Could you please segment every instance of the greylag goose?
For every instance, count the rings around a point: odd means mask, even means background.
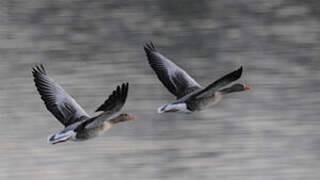
[[[170,60],[158,52],[152,42],[145,45],[144,48],[146,55],[150,65],[155,72],[158,78],[163,84],[172,94],[176,96],[177,100],[172,103],[163,106],[158,109],[158,113],[171,112],[189,112],[200,111],[209,107],[215,104],[220,101],[222,97],[226,94],[248,90],[250,89],[247,85],[238,83],[231,86],[226,88],[226,86],[237,80],[241,77],[242,71],[242,66],[238,69],[226,75],[212,83],[208,86],[204,88],[198,83],[185,71]]]
[[[35,85],[46,107],[65,127],[62,131],[53,134],[48,137],[48,143],[55,144],[71,140],[76,141],[89,139],[97,136],[108,130],[113,125],[117,123],[135,119],[135,115],[131,114],[120,114],[120,112],[125,103],[127,97],[129,84],[124,82],[121,86],[118,86],[108,98],[95,112],[101,111],[103,112],[94,117],[90,117],[72,97],[57,83],[50,77],[48,75],[43,65],[40,65],[33,68],[33,74]]]

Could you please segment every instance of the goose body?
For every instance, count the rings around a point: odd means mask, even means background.
[[[215,81],[208,86],[204,88],[198,83],[185,71],[170,60],[158,52],[155,47],[153,43],[145,44],[144,48],[148,61],[151,67],[155,72],[158,78],[163,84],[172,94],[176,96],[177,100],[169,104],[167,104],[158,108],[158,113],[171,112],[189,112],[200,111],[210,107],[218,102],[222,99],[225,94],[236,92],[244,91],[250,89],[249,87],[243,84],[238,83],[231,86],[226,88],[226,86],[237,80],[241,77],[242,71],[242,66],[238,69],[226,75]]]
[[[48,143],[53,144],[64,142],[69,140],[78,141],[86,140],[100,135],[105,132],[117,123],[135,119],[135,116],[131,114],[120,114],[120,112],[125,103],[127,97],[129,84],[128,83],[124,83],[115,90],[113,92],[108,98],[96,111],[101,111],[103,112],[94,117],[90,117],[72,97],[57,83],[53,79],[47,75],[47,74],[42,64],[33,68],[33,75],[35,84],[39,93],[47,108],[65,127],[63,130],[53,134],[48,137]]]

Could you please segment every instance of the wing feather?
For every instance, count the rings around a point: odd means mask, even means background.
[[[241,77],[243,68],[242,65],[240,68],[228,74],[227,74],[219,79],[215,81],[208,86],[192,96],[194,98],[200,98],[212,96],[212,94],[220,89],[225,86],[226,86],[231,83],[237,80]]]
[[[120,86],[117,86],[116,90],[113,91],[111,95],[109,95],[108,99],[95,111],[111,111],[113,112],[120,111],[124,105],[127,97],[129,87],[129,83],[124,83]]]
[[[117,116],[120,112],[124,105],[126,101],[127,96],[129,87],[129,83],[124,83],[120,86],[117,86],[117,87],[108,98],[96,111],[103,111],[103,113],[102,113],[97,116],[87,120],[82,123],[76,129],[76,131],[80,130],[84,128],[90,128],[99,126],[102,123],[108,120]]]
[[[35,85],[41,97],[44,102],[46,107],[63,125],[67,126],[83,119],[86,117],[89,118],[89,116],[73,98],[57,83],[50,77],[48,76],[46,71],[43,65],[39,65],[34,67],[32,71],[34,79]]]
[[[165,57],[157,51],[153,43],[151,41],[150,43],[145,45],[144,48],[146,55],[150,65],[157,75],[159,79],[170,92],[175,95],[178,99],[193,91],[197,89],[200,89],[201,87],[196,81],[181,68]]]

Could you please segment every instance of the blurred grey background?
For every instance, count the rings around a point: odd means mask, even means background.
[[[158,179],[165,180],[221,179],[226,180],[302,180],[318,180],[320,176],[320,97],[320,21],[320,1],[314,0],[166,0],[159,1],[75,0],[70,1],[56,0],[0,0],[0,179],[46,179],[79,180],[85,179],[144,180]],[[34,86],[30,67],[43,63],[51,76],[57,81],[91,114],[101,104],[117,85],[127,81],[131,83],[129,97],[124,111],[137,114],[137,120],[117,125],[101,137],[80,143],[70,142],[53,146],[46,144],[46,136],[61,129],[62,125],[46,110]],[[151,40],[156,44],[159,51],[181,66],[203,85],[207,85],[223,75],[243,65],[244,73],[240,81],[252,87],[251,91],[229,95],[220,103],[205,112],[190,114],[156,114],[156,108],[175,99],[159,81],[147,63],[143,50],[143,44]]]

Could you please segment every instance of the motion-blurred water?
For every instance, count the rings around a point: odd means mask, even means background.
[[[0,179],[58,179],[75,180],[86,179],[175,180],[212,179],[235,180],[243,179],[250,180],[307,180],[320,178],[320,123],[319,119],[320,87],[320,21],[320,1],[312,0],[210,0],[114,1],[97,0],[93,1],[2,0],[0,6]],[[45,108],[34,86],[30,67],[41,63],[45,65],[50,75],[58,82],[91,114],[107,97],[117,85],[126,81],[130,82],[130,94],[124,111],[137,114],[137,120],[117,125],[101,137],[80,143],[70,142],[53,146],[46,144],[46,136],[63,128]],[[232,94],[214,107],[205,112],[190,114],[156,114],[156,108],[175,99],[158,80],[147,63],[142,46],[151,40],[155,43],[159,51],[181,66],[204,86],[240,66],[244,65],[244,74],[240,81],[252,87],[252,91]]]

